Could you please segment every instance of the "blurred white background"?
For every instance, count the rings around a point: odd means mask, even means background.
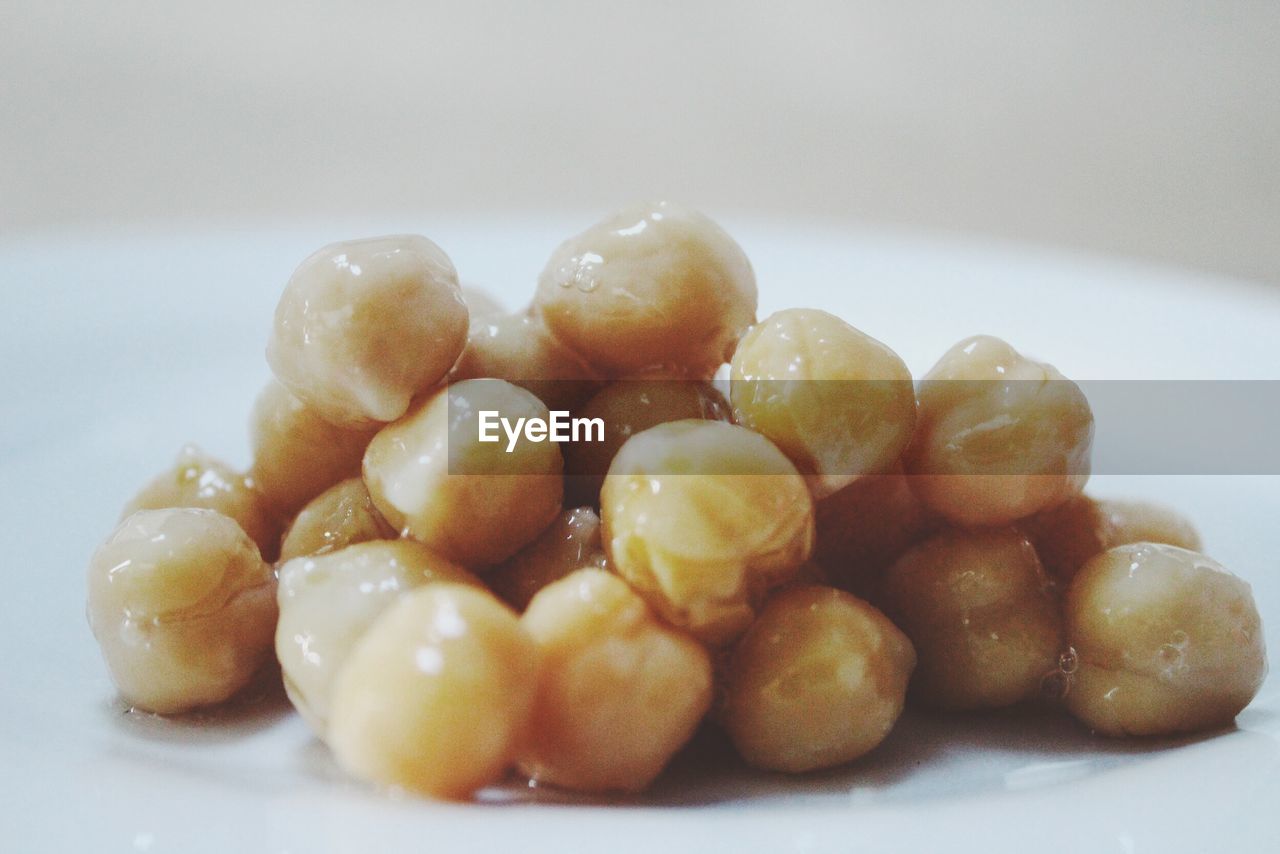
[[[645,2],[466,3],[225,0],[215,3],[0,0],[0,236],[68,228],[277,221],[312,216],[393,216],[398,212],[604,210],[637,197],[672,196],[722,216],[726,211],[964,233],[1080,248],[1280,282],[1280,2],[1027,2],[1023,3]]]

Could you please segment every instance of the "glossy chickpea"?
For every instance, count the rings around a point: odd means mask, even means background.
[[[1201,551],[1203,547],[1201,537],[1191,521],[1175,510],[1157,503],[1134,501],[1104,500],[1099,502],[1099,507],[1108,521],[1111,532],[1107,547],[1140,542],[1150,542],[1166,544],[1193,551]]]
[[[487,379],[458,382],[427,398],[402,419],[380,431],[370,443],[364,459],[364,478],[377,510],[402,534],[420,541],[442,555],[470,568],[488,567],[504,561],[543,532],[560,512],[563,492],[562,459],[557,444],[521,439],[509,454],[505,437],[496,442],[479,442],[479,411],[495,411],[514,424],[517,418],[548,418],[547,407],[529,392],[504,381]]]
[[[363,542],[325,554],[297,558],[281,565],[278,598],[280,616],[275,635],[275,647],[289,699],[320,737],[325,737],[332,683],[351,650],[376,618],[405,592],[431,582],[450,582],[482,586],[473,575],[418,543],[405,540]]]
[[[496,781],[513,762],[520,738],[527,729],[538,683],[538,649],[514,614],[489,594],[465,585],[433,584],[404,595],[377,619],[351,652],[334,683],[328,740],[340,765],[359,778],[440,798],[463,798]]]
[[[122,522],[92,557],[88,573],[88,618],[112,677],[122,697],[137,709],[164,714],[178,713],[226,701],[244,687],[269,658],[276,617],[275,582],[271,568],[262,560],[256,547],[235,521],[212,510],[193,507],[137,511]]]
[[[462,297],[468,311],[469,325],[473,328],[477,323],[482,323],[505,316],[507,313],[501,302],[487,289],[479,285],[463,281],[460,285]]]
[[[600,495],[605,548],[612,568],[624,578],[667,620],[710,645],[729,643],[746,629],[767,592],[791,579],[811,553],[814,535],[812,502],[805,482],[788,459],[764,437],[738,426],[712,421],[685,420],[660,425],[630,438],[615,457]]]
[[[518,766],[533,779],[576,791],[640,791],[648,787],[678,749],[688,741],[710,706],[712,686],[708,652],[686,635],[661,623],[638,595],[616,576],[596,569],[582,569],[548,586],[536,595],[520,621],[542,650],[543,669],[527,739],[519,755]]]
[[[453,265],[441,249],[423,236],[404,235],[347,241],[326,246],[304,260],[291,277],[278,304],[266,357],[277,377],[300,399],[336,425],[363,426],[393,421],[405,413],[412,398],[440,381],[459,356],[467,338],[468,316]]]
[[[282,540],[279,559],[281,563],[299,557],[320,555],[370,540],[395,539],[396,533],[375,508],[361,478],[355,477],[336,484],[309,503],[296,517]]]
[[[731,363],[731,399],[737,422],[773,440],[808,478],[816,500],[834,493],[866,474],[883,473],[895,463],[910,440],[916,417],[915,391],[910,371],[899,356],[883,344],[828,313],[811,309],[790,309],[774,313],[747,332],[738,345]]]
[[[517,610],[523,611],[541,589],[579,569],[588,568],[604,569],[607,563],[601,540],[599,517],[591,507],[579,507],[563,511],[539,537],[522,549],[488,575],[486,580],[497,595]]]
[[[812,585],[792,587],[774,597],[736,647],[728,673],[723,722],[739,752],[750,765],[771,770],[798,773],[836,766],[858,758],[882,742],[902,713],[909,679],[917,661],[911,642],[884,615],[863,600],[832,588]]]
[[[692,377],[707,378],[731,356],[736,341],[754,320],[758,293],[752,268],[742,250],[718,225],[699,213],[665,201],[630,206],[565,242],[555,250],[540,277],[534,307],[558,339],[589,362],[613,376],[624,376],[659,365],[674,367]]]
[[[885,611],[913,642],[920,662],[912,684],[913,695],[930,706],[957,710],[999,708],[1037,697],[1044,677],[1057,669],[1065,645],[1058,605],[1031,543],[1018,531],[1008,528],[970,531],[950,530],[936,535],[909,550],[886,573],[880,597]]]
[[[1072,581],[1065,602],[1067,632],[1077,663],[1065,698],[1068,709],[1093,730],[1109,735],[1157,735],[1206,730],[1228,725],[1256,694],[1268,669],[1261,622],[1249,585],[1206,556],[1169,545],[1139,543],[1115,547],[1089,560]]]
[[[918,427],[905,461],[913,486],[927,506],[956,524],[994,526],[1009,523],[1056,505],[1079,493],[1088,479],[1093,430],[1093,415],[1081,390],[1051,366],[1028,359],[1001,340],[988,336],[977,336],[960,342],[944,355],[920,383]]]

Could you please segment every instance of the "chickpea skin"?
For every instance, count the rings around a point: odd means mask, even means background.
[[[588,568],[605,569],[607,564],[601,540],[599,517],[591,507],[579,507],[563,511],[543,533],[492,572],[486,579],[494,593],[518,611],[523,611],[541,589],[579,569]]]
[[[832,588],[812,585],[789,588],[774,596],[734,650],[727,683],[723,722],[739,752],[751,766],[796,774],[836,766],[856,759],[881,743],[901,714],[916,658],[911,642],[889,619],[863,600]]]
[[[320,555],[341,549],[347,546],[374,540],[395,539],[396,533],[376,509],[361,478],[355,477],[339,483],[327,490],[307,505],[294,520],[282,541],[279,559],[282,563],[297,557]]]
[[[405,413],[412,398],[440,381],[459,356],[467,339],[468,315],[455,270],[448,256],[428,239],[414,234],[346,241],[325,246],[304,260],[292,275],[277,306],[273,331],[267,349],[267,359],[277,377],[298,397],[335,425],[357,427],[393,421]]]
[[[663,618],[712,646],[729,643],[747,628],[768,591],[792,579],[813,550],[814,528],[812,501],[803,478],[788,459],[764,437],[738,426],[713,421],[684,420],[660,425],[631,437],[616,455],[601,492],[602,535],[611,567],[635,588]]]
[[[1068,710],[1093,730],[1109,736],[1158,735],[1207,730],[1228,725],[1256,694],[1268,669],[1261,622],[1249,585],[1206,556],[1170,545],[1138,543],[1115,547],[1089,560],[1073,579],[1065,600],[1067,633],[1078,662],[1065,699]]]
[[[538,683],[539,662],[537,646],[511,611],[486,592],[466,586],[440,582],[406,594],[380,616],[351,652],[334,683],[328,740],[340,765],[357,777],[379,784],[399,787],[436,798],[461,799],[498,780],[514,760],[519,741],[527,729]]]
[[[828,313],[812,309],[789,309],[773,314],[747,332],[738,345],[731,363],[731,398],[737,422],[770,438],[808,478],[816,500],[848,486],[862,475],[885,472],[896,462],[911,439],[916,417],[915,391],[910,371],[899,356],[883,344]]]
[[[928,705],[951,710],[993,709],[1036,698],[1044,677],[1058,668],[1059,655],[1065,648],[1060,610],[1031,543],[1016,529],[947,530],[907,551],[888,571],[882,585],[881,600],[886,613],[913,640],[919,661],[912,686],[912,694]]]
[[[88,618],[119,694],[135,708],[161,714],[174,714],[223,702],[239,692],[269,659],[276,618],[275,581],[271,568],[262,560],[256,546],[235,521],[215,511],[199,508],[139,510],[123,521],[91,558],[88,574]]]
[[[454,383],[422,401],[405,417],[380,431],[369,444],[364,461],[364,480],[377,509],[392,526],[461,565],[474,569],[492,566],[503,561],[534,540],[559,515],[563,493],[562,458],[557,444],[521,439],[510,454],[505,441],[480,443],[478,423],[479,411],[496,411],[513,423],[518,418],[548,418],[548,408],[530,392],[501,380],[485,379]]]
[[[913,486],[926,505],[954,523],[969,526],[996,526],[1006,524],[1056,505],[1080,493],[1088,478],[1094,419],[1083,393],[1052,366],[1027,359],[998,338],[978,336],[959,342],[927,373],[919,388],[919,416],[915,437],[904,461]]]
[[[625,376],[658,366],[672,367],[691,377],[707,379],[731,356],[735,343],[755,318],[757,292],[754,274],[742,249],[716,224],[698,212],[667,202],[634,204],[559,245],[539,278],[534,307],[554,336],[586,360],[613,376]]]
[[[541,648],[543,669],[528,735],[517,761],[522,771],[535,780],[577,791],[595,792],[612,791],[637,792],[647,788],[675,753],[690,739],[709,707],[712,694],[711,661],[705,649],[682,633],[661,623],[622,579],[597,569],[582,569],[548,586],[535,596],[520,622]]]

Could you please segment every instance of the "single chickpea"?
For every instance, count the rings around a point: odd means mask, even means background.
[[[378,784],[399,786],[431,797],[461,799],[498,780],[514,760],[519,741],[527,729],[538,683],[538,648],[511,611],[486,592],[467,586],[440,582],[406,594],[382,614],[351,651],[333,686],[328,740],[340,765],[356,776]]]
[[[253,457],[251,475],[259,489],[280,516],[289,518],[322,492],[344,479],[359,475],[364,451],[374,433],[372,429],[348,429],[334,426],[296,397],[277,381],[272,380],[257,397],[250,418],[250,434]]]
[[[603,570],[607,565],[600,536],[600,519],[591,507],[579,507],[563,511],[543,533],[488,575],[486,580],[497,595],[518,611],[523,611],[541,589],[579,569],[590,567]]]
[[[480,581],[464,569],[435,554],[421,544],[406,540],[363,542],[322,555],[307,556],[288,561],[281,566],[278,596],[280,616],[275,635],[275,647],[289,698],[318,736],[325,737],[333,682],[351,650],[379,615],[405,592],[430,582],[453,582],[481,587]]]
[[[137,511],[184,507],[211,509],[234,520],[256,544],[261,554],[269,560],[274,558],[279,546],[280,526],[274,513],[251,475],[240,474],[226,464],[206,454],[195,445],[188,444],[181,449],[172,466],[149,482],[125,507],[121,516],[122,521]]]
[[[139,509],[122,522],[91,558],[88,574],[88,619],[121,697],[138,709],[163,714],[174,714],[226,701],[243,688],[269,659],[276,618],[275,578],[254,544],[235,521],[213,510],[197,508]]]
[[[580,418],[600,418],[604,425],[604,441],[571,443],[565,446],[566,490],[575,503],[596,505],[605,475],[618,451],[631,436],[663,423],[691,419],[732,421],[731,410],[723,395],[708,382],[665,377],[644,377],[613,382],[603,388],[575,413]]]
[[[736,647],[729,670],[723,721],[737,749],[748,764],[765,769],[798,773],[837,766],[862,756],[884,740],[902,712],[909,680],[917,662],[909,639],[874,607],[848,593],[822,586],[799,586],[782,591],[772,599]]]
[[[283,563],[296,557],[321,555],[365,541],[395,539],[396,533],[376,509],[361,478],[355,477],[341,482],[322,493],[305,507],[294,520],[282,541],[279,560]]]
[[[1248,584],[1202,554],[1168,545],[1137,543],[1115,547],[1089,560],[1074,577],[1065,600],[1067,634],[1074,653],[1075,667],[1065,699],[1069,711],[1091,728],[1108,736],[1157,735],[1206,730],[1228,725],[1256,694],[1268,669],[1261,621]]]
[[[702,214],[666,201],[628,207],[558,246],[540,277],[534,305],[553,334],[573,351],[613,376],[624,376],[656,366],[673,366],[692,378],[709,378],[730,356],[741,333],[754,322],[757,299],[755,276],[741,248],[718,226]]]
[[[510,454],[505,434],[495,442],[479,442],[479,412],[496,412],[513,424],[520,418],[548,419],[548,408],[530,392],[501,380],[484,379],[458,382],[421,401],[407,416],[380,431],[369,444],[364,461],[364,479],[376,507],[392,526],[448,558],[472,569],[497,565],[534,540],[559,515],[563,493],[562,460],[557,444],[520,439]]]
[[[543,669],[528,735],[518,756],[519,767],[534,780],[577,791],[640,791],[648,787],[672,757],[691,737],[711,704],[711,664],[707,651],[686,635],[661,623],[622,579],[597,569],[582,569],[548,586],[535,596],[520,622],[541,648]]]
[[[813,506],[806,484],[791,462],[767,439],[742,427],[714,421],[685,420],[660,425],[629,438],[614,459],[601,492],[603,539],[611,567],[627,580],[661,616],[709,645],[724,645],[747,629],[767,591],[789,581],[811,554],[814,537]]]
[[[999,708],[1037,697],[1043,679],[1058,668],[1060,654],[1065,648],[1061,617],[1047,577],[1030,542],[1015,529],[947,530],[910,549],[887,571],[880,595],[886,612],[914,643],[920,662],[912,684],[913,694],[930,706],[956,710]]]
[[[468,315],[452,262],[438,246],[422,236],[404,235],[348,241],[326,246],[303,261],[289,280],[277,308],[266,357],[277,377],[297,396],[335,425],[360,427],[393,421],[405,413],[412,398],[440,381],[459,356],[467,339]]]
[[[1173,509],[1156,503],[1134,501],[1104,500],[1099,502],[1100,509],[1108,520],[1112,533],[1107,547],[1140,542],[1151,542],[1171,545],[1193,551],[1201,551],[1203,547],[1201,537],[1191,521]]]
[[[915,437],[904,461],[913,486],[928,507],[960,525],[996,526],[1006,524],[1056,505],[1079,493],[1088,479],[1093,430],[1093,415],[1081,390],[1051,366],[1028,359],[1001,340],[988,336],[977,336],[957,343],[928,373],[919,386],[919,417]]]
[[[846,487],[862,475],[881,473],[892,467],[910,441],[916,418],[915,391],[910,371],[899,356],[883,344],[828,313],[811,309],[789,309],[773,314],[745,333],[732,358],[730,395],[737,422],[766,436],[776,444],[808,478],[816,500]]]

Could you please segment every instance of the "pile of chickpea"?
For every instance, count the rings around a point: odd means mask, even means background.
[[[89,619],[121,696],[136,709],[169,715],[228,700],[277,659],[290,700],[347,771],[371,782],[444,798],[465,798],[513,771],[539,783],[583,792],[643,791],[703,724],[722,727],[749,765],[793,774],[847,763],[878,746],[909,701],[937,709],[982,710],[1029,703],[1060,705],[1096,732],[1114,736],[1183,733],[1228,725],[1256,694],[1266,672],[1263,632],[1249,586],[1203,554],[1193,526],[1166,508],[1085,498],[1094,417],[1079,387],[998,339],[979,336],[957,343],[918,384],[893,350],[828,313],[785,309],[758,322],[755,274],[740,247],[706,216],[667,202],[631,207],[571,238],[552,253],[529,309],[508,315],[481,292],[460,285],[450,258],[426,237],[399,236],[332,244],[306,259],[287,282],[266,353],[275,377],[251,410],[253,466],[242,474],[190,447],[135,498],[88,568]],[[477,440],[476,412],[543,418],[557,408],[604,419],[605,441],[572,445],[521,441],[513,451]]]

